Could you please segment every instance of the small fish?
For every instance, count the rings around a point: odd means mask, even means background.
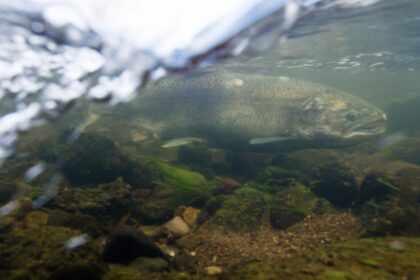
[[[212,69],[186,76],[164,79],[147,88],[134,103],[138,130],[166,141],[163,147],[174,147],[194,142],[201,142],[217,148],[240,151],[263,152],[271,152],[307,148],[338,146],[357,143],[382,134],[385,130],[386,115],[378,108],[361,99],[339,90],[322,85],[289,78],[283,79],[276,77],[235,73],[220,69]]]

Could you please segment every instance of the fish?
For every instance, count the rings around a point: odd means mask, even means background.
[[[221,68],[214,68],[209,70],[201,71],[186,75],[162,79],[145,89],[132,104],[135,117],[136,129],[165,142],[162,148],[172,148],[191,143],[203,143],[215,148],[236,151],[266,153],[309,148],[336,147],[357,144],[385,133],[386,115],[382,110],[362,99],[341,90],[315,83],[291,78],[242,73],[237,73]]]

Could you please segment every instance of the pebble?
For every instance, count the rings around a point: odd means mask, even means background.
[[[213,275],[217,275],[222,273],[223,271],[223,269],[221,267],[217,266],[209,266],[205,268],[205,270],[206,274],[211,276]]]

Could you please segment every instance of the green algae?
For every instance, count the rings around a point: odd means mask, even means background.
[[[202,175],[197,172],[174,166],[156,159],[149,159],[144,161],[153,171],[155,176],[152,182],[153,187],[147,195],[138,198],[134,198],[134,215],[142,222],[148,224],[155,224],[162,223],[172,218],[175,210],[179,206],[183,205],[185,206],[202,207],[209,198],[215,182],[206,180]]]
[[[157,178],[153,182],[157,191],[155,191],[154,196],[161,198],[165,198],[169,203],[175,206],[182,205],[189,205],[193,206],[198,205],[202,205],[209,198],[212,187],[212,183],[207,181],[202,175],[196,172],[181,168],[179,168],[163,162],[155,160],[151,160],[147,163],[157,172]]]
[[[235,194],[227,198],[223,206],[219,209],[211,220],[211,224],[224,226],[226,228],[235,231],[251,231],[258,230],[262,223],[263,218],[266,214],[268,201],[271,200],[271,195],[268,194],[256,189],[251,186],[245,186],[245,187],[238,189]]]
[[[299,183],[293,183],[288,189],[281,192],[276,195],[273,199],[270,204],[269,211],[269,218],[271,225],[275,228],[280,229],[284,229],[300,221],[313,212],[315,208],[316,204],[316,199],[314,195],[310,191],[310,190],[303,185]]]

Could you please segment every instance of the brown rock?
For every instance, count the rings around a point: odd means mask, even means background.
[[[242,185],[241,183],[237,181],[230,177],[222,177],[219,181],[216,187],[215,192],[217,194],[233,194],[235,190],[241,187]]]
[[[182,214],[182,217],[185,222],[191,227],[195,226],[197,224],[197,220],[201,212],[201,210],[191,207],[187,207]]]
[[[158,226],[140,226],[139,229],[148,237],[154,240],[158,239],[162,233],[161,228]]]
[[[189,233],[190,229],[188,225],[184,220],[177,216],[175,217],[164,225],[163,224],[163,228],[167,230],[176,237],[180,237],[185,235]]]

